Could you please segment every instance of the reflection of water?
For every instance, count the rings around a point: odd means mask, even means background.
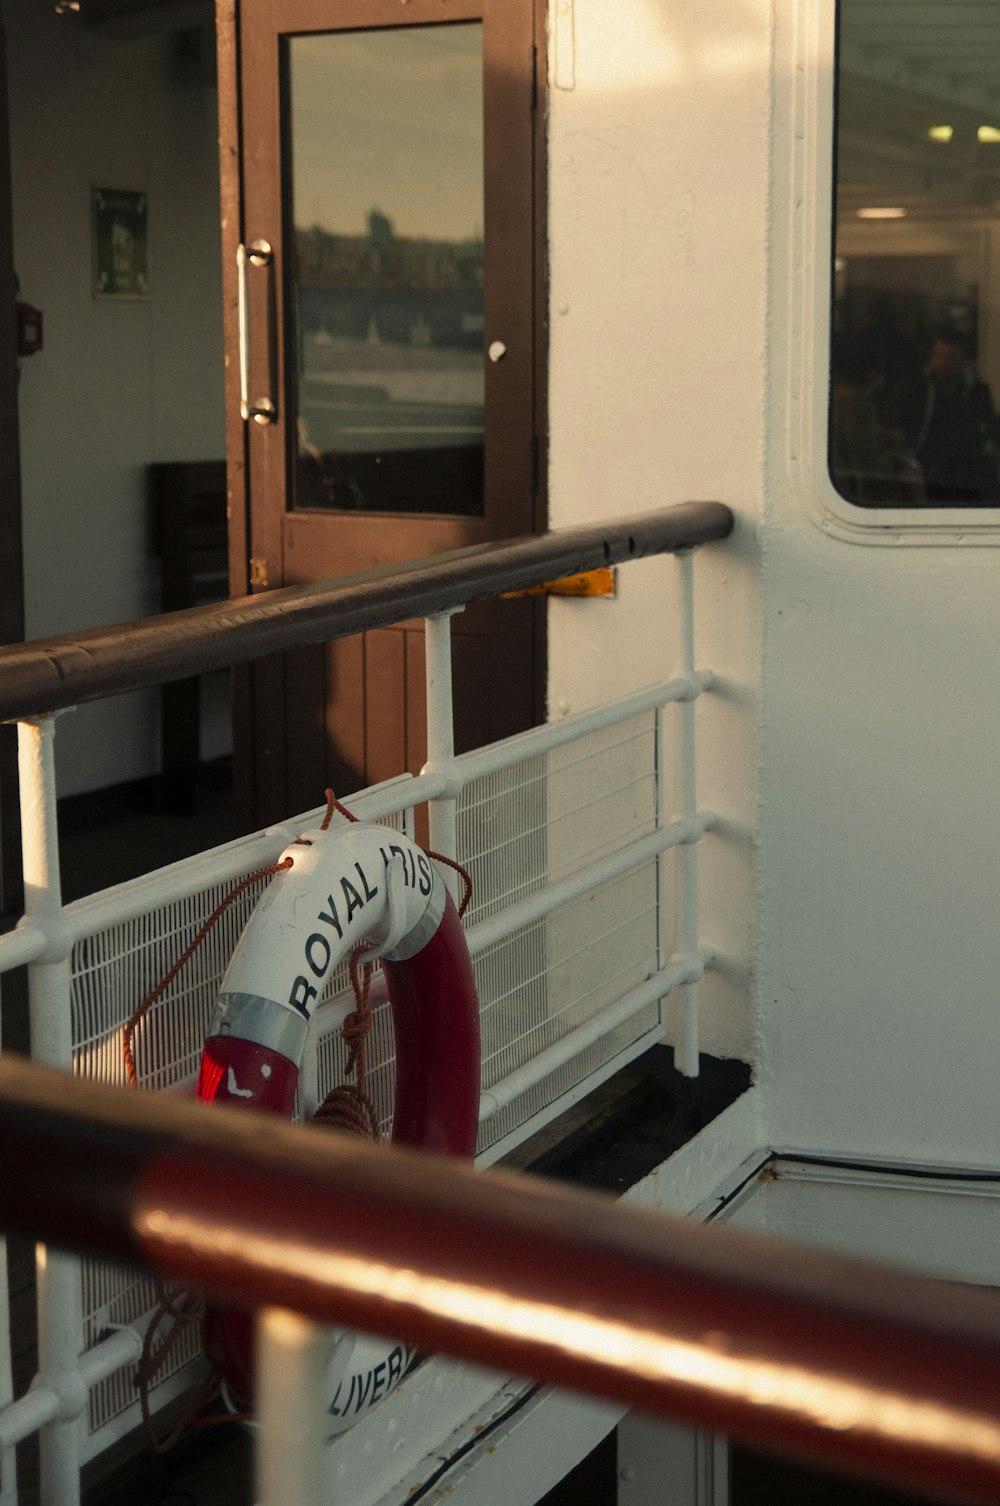
[[[483,291],[466,287],[443,288],[395,287],[333,287],[306,283],[298,287],[298,321],[304,342],[316,337],[357,341],[372,344],[409,345],[447,350],[481,352],[483,333]]]
[[[481,350],[445,349],[428,345],[381,342],[377,344],[334,337],[324,325],[313,335],[307,335],[304,342],[302,379],[325,390],[331,398],[336,396],[335,388],[350,389],[351,401],[365,391],[373,401],[396,403],[429,403],[443,405],[482,406],[484,391],[483,364]]]

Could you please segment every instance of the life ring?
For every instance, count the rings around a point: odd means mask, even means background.
[[[459,915],[440,873],[428,855],[402,834],[370,823],[354,822],[306,832],[280,856],[291,865],[272,879],[241,936],[224,977],[204,1045],[196,1092],[201,1100],[291,1117],[311,1016],[335,967],[364,940],[380,958],[392,1013],[396,1047],[396,1081],[392,1142],[471,1159],[478,1131],[480,1079],[479,1010],[473,971]],[[415,1352],[390,1341],[347,1334],[337,1346],[339,1382],[330,1407],[330,1434],[341,1433],[358,1421],[403,1378]],[[239,1406],[248,1405],[253,1393],[252,1321],[247,1313],[214,1307],[206,1323],[206,1346]]]

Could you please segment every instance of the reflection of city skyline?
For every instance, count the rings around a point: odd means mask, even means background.
[[[458,239],[401,236],[396,233],[392,220],[375,207],[369,211],[367,234],[345,234],[317,225],[296,228],[297,276],[300,285],[336,288],[400,288],[481,293],[483,282],[483,244],[481,236]]]

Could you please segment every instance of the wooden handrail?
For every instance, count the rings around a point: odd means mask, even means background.
[[[654,512],[545,534],[498,541],[320,583],[296,586],[131,622],[0,648],[0,721],[19,719],[228,667],[272,654],[423,616],[596,568],[662,553],[677,552],[728,536],[735,524],[731,510],[718,502],[691,502]]]
[[[84,1082],[5,1055],[0,1061],[0,1141],[6,1150],[0,1188],[0,1226],[89,1253],[151,1263],[171,1277],[241,1304],[280,1305],[326,1322],[389,1335],[512,1373],[536,1377],[959,1502],[995,1503],[1000,1492],[1000,1296],[728,1229],[700,1226],[520,1175],[475,1171],[439,1157],[375,1147],[330,1131],[268,1123],[266,1136],[250,1115]]]

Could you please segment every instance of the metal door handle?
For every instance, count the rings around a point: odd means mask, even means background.
[[[240,416],[245,421],[252,420],[261,425],[273,424],[277,418],[277,405],[270,396],[265,395],[251,404],[249,399],[250,375],[247,270],[248,265],[267,268],[273,265],[273,250],[268,240],[260,239],[247,244],[238,244],[236,255],[238,274],[238,349],[240,392]]]

